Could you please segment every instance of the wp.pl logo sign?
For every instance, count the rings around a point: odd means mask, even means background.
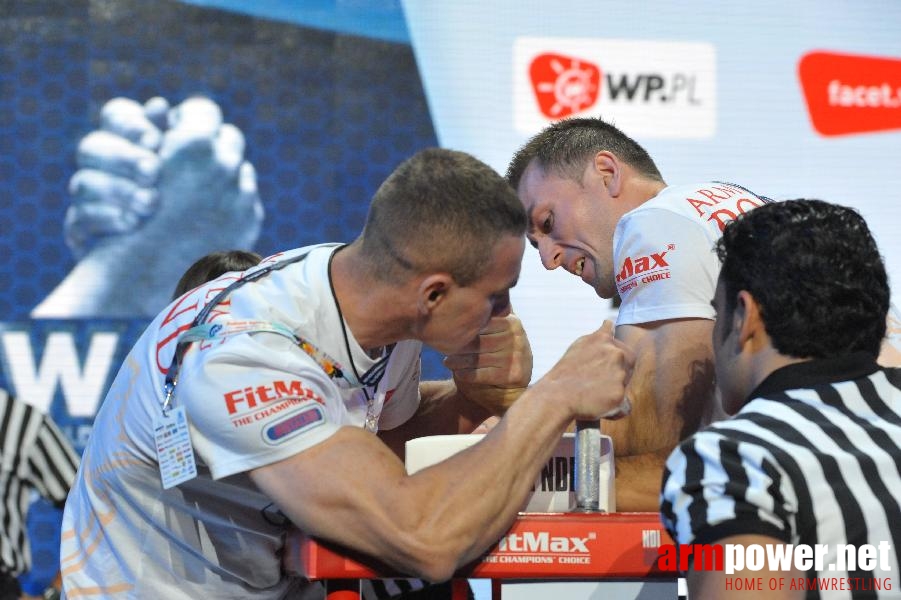
[[[645,137],[694,138],[712,137],[716,130],[715,54],[713,46],[705,43],[693,43],[572,38],[537,38],[525,37],[516,39],[514,46],[514,91],[513,96],[514,128],[530,135],[553,121],[582,114],[601,115],[633,135]]]
[[[833,136],[901,129],[901,59],[819,52],[805,54],[799,62],[798,73],[813,127],[820,135]]]

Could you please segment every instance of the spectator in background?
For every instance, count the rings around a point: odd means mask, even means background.
[[[15,398],[0,388],[0,493],[0,600],[19,600],[21,591],[17,577],[31,568],[31,551],[26,529],[26,520],[31,500],[31,493],[35,491],[61,509],[75,478],[79,460],[75,451],[49,415],[41,413],[38,409]],[[60,593],[58,579],[45,593],[45,598],[51,598]]]
[[[260,255],[252,251],[236,250],[228,250],[224,251],[216,251],[203,256],[191,265],[180,278],[175,288],[172,296],[173,300],[185,293],[228,272],[241,272],[259,264],[263,260]]]
[[[711,599],[741,596],[726,579],[762,581],[762,586],[746,592],[748,598],[803,598],[807,587],[797,580],[840,582],[840,589],[812,591],[807,598],[898,598],[901,539],[901,369],[880,367],[876,361],[886,330],[889,289],[883,260],[863,218],[852,209],[815,200],[776,202],[747,213],[728,225],[716,249],[722,264],[713,305],[718,315],[713,335],[717,383],[730,419],[715,423],[681,443],[667,460],[661,499],[662,519],[677,544],[760,545],[771,555],[775,546],[821,545],[828,553],[803,573],[793,561],[788,570],[776,570],[767,562],[761,571],[744,565],[729,575],[692,562],[687,575],[689,598]],[[857,550],[871,544],[878,552],[872,571],[857,561]],[[854,561],[842,561],[844,544],[852,546]]]

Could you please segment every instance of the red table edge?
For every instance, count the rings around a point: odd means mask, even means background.
[[[657,565],[658,547],[673,543],[661,524],[658,512],[639,513],[520,513],[505,536],[482,557],[458,571],[454,578],[493,579],[542,579],[546,580],[569,579],[593,580],[612,579],[676,579],[677,573],[661,571]],[[311,579],[360,579],[405,577],[358,555],[351,556],[335,546],[321,543],[297,531],[287,539],[285,563],[287,571],[303,574]]]

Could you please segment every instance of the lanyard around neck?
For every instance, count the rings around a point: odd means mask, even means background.
[[[205,323],[214,308],[236,289],[248,283],[259,280],[271,273],[292,264],[305,260],[311,250],[267,266],[251,273],[226,287],[204,306],[192,322],[190,328],[179,336],[173,358],[166,375],[164,389],[165,399],[162,405],[163,414],[167,415],[178,379],[179,372],[185,353],[192,342],[219,339],[242,333],[267,332],[274,333],[290,338],[320,366],[329,377],[344,379],[352,384],[341,365],[310,342],[302,338],[288,328],[282,325],[263,321],[242,321],[222,323]]]

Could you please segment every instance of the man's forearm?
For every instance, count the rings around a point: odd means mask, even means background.
[[[403,460],[405,441],[422,436],[469,433],[491,415],[485,408],[469,400],[458,392],[453,382],[448,380],[421,382],[420,387],[421,403],[416,413],[409,421],[394,429],[380,432],[379,437]]]
[[[487,418],[492,416],[491,412],[459,391],[452,380],[421,382],[420,387],[422,405],[416,416],[422,415],[427,423],[426,427],[443,430],[442,433],[469,433]]]

